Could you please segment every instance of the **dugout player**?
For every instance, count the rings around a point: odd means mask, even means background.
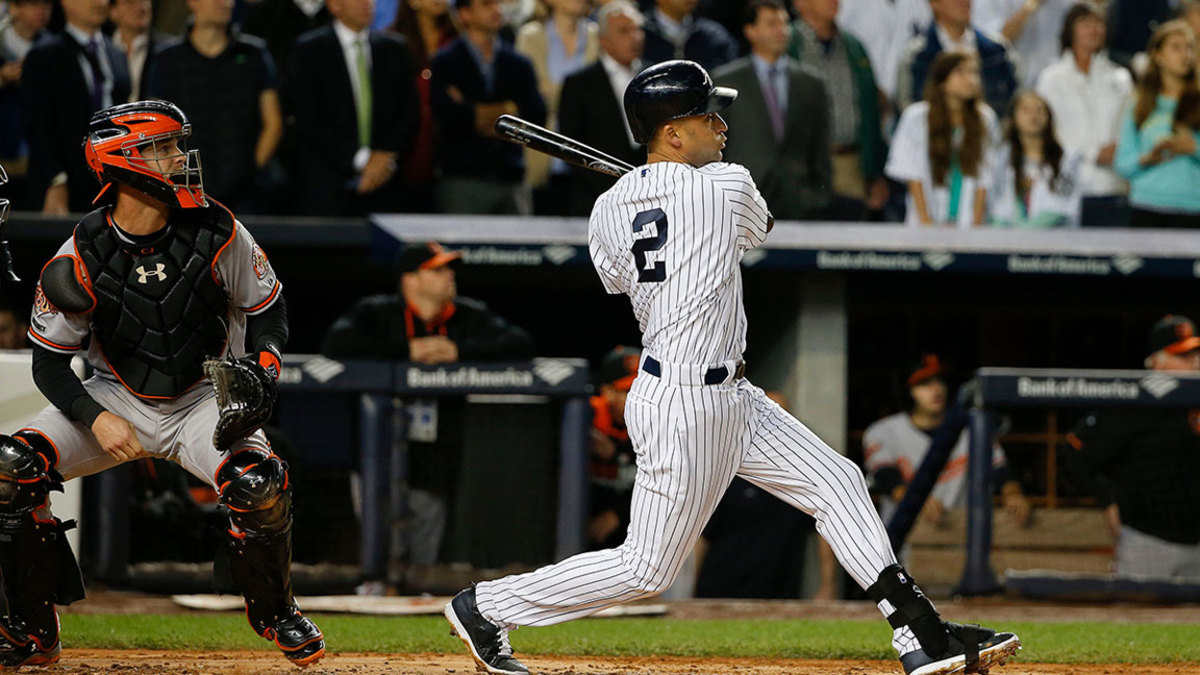
[[[942,425],[946,416],[949,392],[945,378],[946,369],[936,354],[924,354],[906,375],[904,383],[910,405],[905,410],[876,421],[866,429],[863,439],[865,467],[876,489],[884,495],[882,514],[885,521],[889,519],[928,452],[933,435]],[[967,495],[966,483],[969,437],[965,430],[960,435],[922,510],[922,517],[935,527],[944,524],[947,510],[965,507]],[[999,486],[1006,512],[1019,527],[1028,523],[1031,508],[1019,483],[1008,469],[1003,449],[996,442],[993,447],[994,484]]]
[[[636,459],[628,432],[625,414],[628,393],[637,374],[641,351],[633,348],[618,346],[606,355],[601,362],[597,395],[591,397],[590,402],[593,412],[589,464],[589,509],[588,540],[591,548],[610,548],[618,545],[625,539],[630,519],[631,498],[636,468]]]
[[[256,633],[273,642],[297,666],[312,663],[325,654],[322,634],[315,624],[301,614],[291,592],[290,569],[292,513],[287,471],[260,429],[218,451],[213,442],[219,407],[201,366],[207,357],[229,356],[251,360],[266,378],[279,376],[280,352],[288,337],[287,314],[279,280],[249,232],[221,205],[204,196],[198,153],[185,149],[191,127],[179,107],[164,101],[141,101],[112,107],[93,114],[83,150],[111,203],[86,215],[40,274],[31,321],[34,381],[52,405],[11,436],[0,435],[0,666],[43,665],[57,661],[61,650],[55,604],[69,604],[85,595],[79,571],[63,532],[74,525],[51,516],[47,494],[72,478],[96,473],[138,458],[152,456],[173,461],[214,487],[230,513],[228,573],[245,598],[247,617]],[[68,365],[90,334],[86,357],[97,374],[81,383]]]
[[[662,592],[670,586],[733,477],[739,475],[811,515],[843,566],[876,602],[894,629],[893,642],[907,675],[930,675],[988,668],[1001,663],[1020,647],[1017,635],[945,622],[895,557],[857,466],[836,452],[743,377],[746,323],[739,263],[745,251],[762,245],[774,221],[748,172],[741,166],[721,162],[727,127],[718,112],[734,102],[736,90],[714,86],[710,75],[694,61],[670,61],[647,68],[625,90],[624,107],[635,140],[648,145],[648,162],[628,173],[597,200],[589,222],[589,249],[605,290],[629,296],[643,333],[643,356],[626,404],[626,418],[638,461],[628,537],[618,548],[581,554],[535,571],[482,583],[459,593],[445,609],[447,619],[481,669],[502,674],[529,672],[514,656],[506,634],[515,627],[549,625],[592,614],[604,608]]]
[[[1118,575],[1161,578],[1182,577],[1200,578],[1200,492],[1196,488],[1196,479],[1200,474],[1200,409],[1117,409],[1090,413],[1066,438],[1072,449],[1067,455],[1068,466],[1106,508],[1107,519],[1116,543],[1116,571]],[[1163,373],[1195,373],[1200,370],[1200,339],[1190,318],[1169,314],[1151,328],[1146,367]]]

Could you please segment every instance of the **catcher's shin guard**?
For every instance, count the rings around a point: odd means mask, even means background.
[[[231,513],[229,571],[234,584],[245,597],[248,620],[256,633],[274,642],[289,660],[299,665],[313,663],[324,655],[323,636],[315,624],[300,613],[292,594],[290,574],[292,521],[290,488],[285,466],[277,457],[263,450],[255,448],[241,451],[228,458],[218,471],[221,500]]]
[[[58,620],[54,604],[69,604],[85,596],[79,569],[64,533],[75,525],[48,516],[42,509],[48,504],[48,494],[53,489],[61,489],[61,481],[52,468],[57,456],[52,444],[41,435],[30,431],[22,431],[14,437],[0,435],[0,667],[45,664],[57,660],[60,649]]]

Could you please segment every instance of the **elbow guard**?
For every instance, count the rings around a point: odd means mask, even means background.
[[[57,309],[65,313],[76,314],[88,312],[95,308],[96,300],[79,259],[70,255],[63,255],[54,258],[45,265],[41,273],[40,284],[46,299]]]

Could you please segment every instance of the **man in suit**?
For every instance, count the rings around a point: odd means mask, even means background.
[[[292,52],[291,91],[296,131],[296,163],[293,174],[301,214],[353,215],[400,210],[403,192],[402,177],[397,175],[398,164],[404,161],[411,149],[420,114],[411,54],[402,37],[369,31],[375,0],[329,0],[328,7],[335,20],[331,25],[303,34]]]
[[[644,43],[643,16],[628,0],[612,0],[597,13],[601,57],[593,64],[567,77],[563,85],[559,108],[559,122],[561,133],[634,165],[640,165],[646,157],[640,146],[635,142],[624,115],[622,104],[625,88],[641,69],[641,56]],[[569,213],[575,216],[588,216],[597,197],[613,185],[613,178],[579,167],[572,167],[570,204]]]
[[[522,148],[499,139],[493,129],[494,122],[502,114],[515,114],[536,124],[545,124],[547,108],[539,92],[532,63],[498,37],[504,21],[499,0],[456,0],[455,5],[462,32],[458,38],[435,55],[432,62],[431,99],[435,119],[439,126],[437,157],[442,174],[438,189],[439,206],[445,212],[489,214],[532,214],[532,201],[528,187],[522,184],[525,171]]]
[[[283,70],[291,61],[291,53],[300,35],[330,24],[332,17],[323,0],[260,0],[245,6],[242,27],[243,32],[266,40],[268,49],[274,61]],[[288,82],[283,81],[283,92],[287,90]],[[288,73],[281,73],[285,78]]]
[[[112,36],[114,44],[125,54],[131,80],[131,91],[127,101],[131,102],[143,99],[143,87],[157,47],[165,40],[165,36],[151,29],[152,11],[152,0],[111,0],[110,17],[115,29]]]
[[[0,188],[0,197],[10,198],[15,208],[25,209],[25,178],[27,173],[28,149],[21,117],[22,94],[21,80],[24,58],[33,45],[42,35],[50,20],[52,7],[52,0],[10,0],[7,5],[8,14],[0,18],[0,160],[11,181]]]
[[[99,186],[79,149],[93,112],[127,100],[131,86],[125,56],[99,29],[108,20],[109,0],[61,0],[66,23],[62,33],[45,40],[29,51],[23,67],[22,81],[24,91],[23,118],[30,151],[29,174],[30,203],[50,216],[89,211]]]
[[[738,44],[725,28],[713,20],[695,15],[699,0],[656,0],[656,7],[648,13],[644,27],[646,32],[645,57],[648,66],[672,59],[685,59],[695,61],[710,71],[731,61],[738,56]]]
[[[744,165],[750,172],[775,216],[780,219],[811,219],[823,217],[831,199],[831,158],[829,109],[825,87],[817,73],[787,56],[789,39],[788,14],[780,0],[752,0],[747,7],[743,29],[751,47],[751,55],[735,61],[713,73],[715,84],[736,88],[740,93],[738,104],[722,112],[731,130],[725,154],[726,161]]]

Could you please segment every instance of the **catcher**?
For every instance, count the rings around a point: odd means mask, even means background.
[[[164,101],[141,101],[112,107],[94,114],[83,146],[87,161],[102,183],[110,204],[87,214],[40,274],[30,326],[35,384],[52,404],[14,435],[0,437],[0,667],[55,663],[61,650],[55,604],[67,604],[84,596],[79,570],[63,532],[73,526],[50,515],[48,493],[74,477],[93,474],[137,458],[151,456],[174,461],[215,488],[229,513],[227,573],[245,597],[248,620],[257,634],[274,642],[288,659],[302,667],[324,656],[323,633],[301,614],[292,594],[290,576],[292,511],[287,471],[259,428],[271,415],[282,347],[288,336],[286,306],[275,273],[248,231],[227,209],[204,195],[198,152],[185,149],[191,127],[179,107]],[[95,375],[82,383],[69,368],[71,357],[84,348]]]

